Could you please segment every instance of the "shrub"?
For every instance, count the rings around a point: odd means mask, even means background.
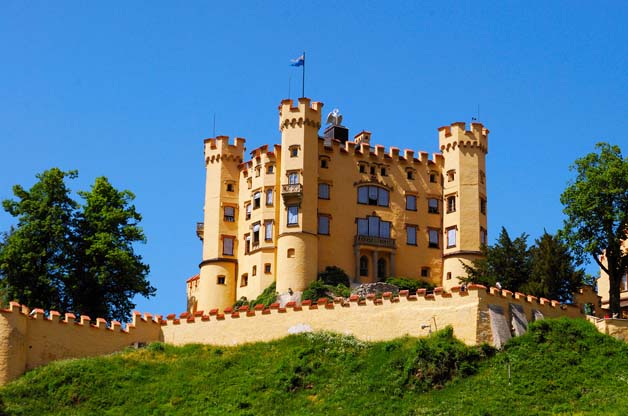
[[[252,307],[259,304],[263,304],[265,307],[269,307],[272,303],[276,302],[277,295],[276,288],[276,284],[277,283],[273,282],[255,299],[248,304]]]
[[[396,286],[401,290],[409,290],[411,294],[415,294],[417,290],[423,288],[429,290],[433,290],[435,286],[428,282],[422,280],[418,280],[401,277],[390,277],[385,280],[385,283],[390,284]]]
[[[327,266],[324,271],[318,274],[318,280],[322,280],[324,284],[334,286],[343,285],[346,287],[350,286],[350,278],[344,271],[344,270],[336,266]]]
[[[302,300],[310,300],[315,301],[321,298],[333,299],[335,297],[349,297],[352,290],[343,284],[334,285],[326,284],[321,280],[315,280],[302,292]]]

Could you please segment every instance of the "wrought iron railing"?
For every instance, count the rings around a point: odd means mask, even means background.
[[[360,235],[355,235],[355,243],[359,245],[370,245],[388,248],[396,248],[396,244],[395,239],[376,236]]]

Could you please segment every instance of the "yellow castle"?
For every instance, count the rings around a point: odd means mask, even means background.
[[[296,104],[291,99],[283,100],[279,107],[279,125],[281,144],[262,146],[250,152],[250,160],[245,160],[245,140],[237,137],[230,144],[228,136],[205,139],[206,182],[203,223],[197,224],[197,233],[203,243],[203,255],[199,274],[187,280],[188,311],[230,307],[241,296],[252,300],[274,281],[279,294],[294,300],[328,266],[341,267],[356,284],[380,281],[392,276],[421,279],[446,289],[459,285],[458,277],[466,275],[462,264],[481,256],[480,248],[487,240],[487,203],[485,159],[488,149],[488,130],[479,123],[471,123],[469,131],[462,121],[438,129],[439,152],[429,158],[428,153],[371,144],[371,133],[362,131],[349,140],[349,131],[342,123],[342,116],[336,109],[326,117],[326,127],[321,135],[323,104],[301,97]]]

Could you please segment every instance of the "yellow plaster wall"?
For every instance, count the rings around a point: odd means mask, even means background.
[[[74,323],[74,315],[68,314],[64,320],[59,321],[59,313],[51,312],[50,318],[45,318],[42,310],[34,310],[31,315],[29,309],[12,302],[10,309],[0,310],[0,384],[4,384],[29,370],[59,359],[76,358],[108,354],[138,343],[144,344],[161,340],[161,325],[149,315],[134,314],[133,322],[126,331],[120,330],[120,324],[116,322],[112,323],[112,329],[107,328],[105,320],[99,319],[96,325],[91,325],[85,316],[80,323]]]

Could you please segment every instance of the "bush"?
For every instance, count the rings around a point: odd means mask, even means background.
[[[432,290],[436,287],[434,285],[428,282],[422,280],[418,280],[401,277],[390,277],[385,280],[385,283],[390,284],[396,286],[401,290],[409,290],[411,294],[415,294],[418,289],[423,289]]]
[[[342,285],[346,287],[350,287],[350,278],[344,271],[344,270],[336,266],[327,266],[324,271],[318,274],[318,280],[321,280],[324,284],[334,286]]]
[[[302,292],[302,300],[310,300],[315,301],[321,298],[333,299],[335,297],[349,297],[352,290],[343,284],[334,285],[326,284],[321,280],[315,280]]]
[[[265,307],[269,307],[272,303],[276,302],[277,295],[276,288],[276,284],[277,283],[273,282],[255,299],[248,304],[252,307],[262,303]]]

